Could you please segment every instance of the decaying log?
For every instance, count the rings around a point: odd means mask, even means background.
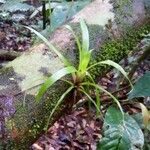
[[[67,87],[63,82],[59,82],[47,91],[40,103],[35,103],[35,96],[40,86],[47,77],[63,67],[63,64],[55,54],[48,50],[44,43],[33,46],[29,51],[24,53],[6,65],[4,68],[0,69],[0,106],[2,106],[4,113],[0,117],[6,119],[0,119],[4,121],[3,124],[6,129],[2,131],[0,123],[0,145],[3,149],[3,142],[6,150],[27,150],[36,138],[43,132],[49,115],[61,94],[64,92]],[[139,31],[142,32],[141,29],[146,26],[147,17],[145,7],[144,0],[133,1],[131,5],[132,7],[131,13],[124,18],[119,14],[121,19],[124,20],[125,24],[117,24],[116,15],[118,19],[118,15],[113,7],[113,2],[111,5],[108,0],[103,1],[101,0],[95,0],[72,18],[73,19],[69,22],[80,37],[79,20],[81,17],[85,19],[88,25],[90,33],[90,47],[95,50],[93,54],[93,62],[105,59],[111,59],[115,61],[118,61],[127,54],[128,50],[132,50],[132,49],[140,39]],[[49,41],[55,45],[60,51],[74,63],[76,64],[78,53],[72,34],[63,26],[58,29],[50,36]],[[67,103],[63,103],[59,108],[50,122],[50,125],[64,113]],[[100,73],[104,71],[104,67],[100,69],[92,70],[92,74],[96,76],[100,76]],[[110,25],[104,26],[109,22],[113,23]],[[119,46],[119,38],[122,39]],[[126,43],[129,36],[130,40]],[[130,35],[132,30],[133,35]],[[134,33],[138,30],[138,33]]]

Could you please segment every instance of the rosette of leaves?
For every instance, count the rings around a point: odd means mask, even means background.
[[[77,67],[76,67],[69,62],[69,60],[62,55],[45,37],[38,32],[33,29],[29,27],[26,27],[36,34],[39,38],[43,40],[49,48],[51,50],[53,50],[64,64],[64,68],[63,68],[59,70],[47,79],[41,87],[37,95],[36,99],[39,103],[42,97],[49,88],[59,80],[62,80],[71,86],[65,91],[57,102],[53,110],[51,111],[48,122],[51,118],[62,102],[67,96],[70,93],[72,93],[72,97],[73,99],[74,100],[70,101],[72,107],[75,103],[76,103],[81,99],[80,95],[84,95],[93,103],[96,108],[97,114],[100,112],[100,103],[99,94],[100,92],[104,92],[109,95],[112,99],[118,106],[121,111],[122,115],[123,113],[122,108],[118,100],[109,92],[102,87],[97,84],[96,84],[89,71],[94,67],[98,66],[99,65],[109,65],[114,67],[120,71],[130,83],[132,87],[132,85],[126,73],[122,67],[118,64],[110,60],[109,60],[98,62],[90,66],[89,65],[90,60],[92,55],[91,54],[93,50],[90,50],[89,47],[90,42],[89,41],[89,34],[87,26],[84,20],[81,20],[80,23],[82,39],[80,40],[76,35],[70,26],[67,25],[66,28],[71,31],[76,41],[78,50],[79,50],[79,62]],[[94,101],[90,95],[90,89],[94,89],[94,93],[96,90],[96,102]],[[66,80],[62,77],[64,77],[67,75],[71,75],[73,79],[69,80]]]

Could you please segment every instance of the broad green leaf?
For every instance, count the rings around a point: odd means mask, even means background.
[[[45,82],[41,87],[36,97],[37,102],[38,101],[42,98],[43,94],[47,91],[47,89],[51,86],[57,81],[59,80],[66,75],[69,74],[76,72],[76,69],[72,66],[68,66],[70,67],[66,67],[61,69],[48,78]]]
[[[25,27],[34,33],[42,40],[43,40],[43,41],[49,48],[51,50],[56,53],[61,60],[65,65],[66,66],[70,66],[70,62],[55,48],[44,36],[32,28],[31,28],[27,26],[25,26]]]
[[[127,74],[123,68],[118,64],[113,61],[109,60],[105,60],[107,61],[102,61],[94,64],[89,67],[88,70],[98,65],[104,64],[112,66],[121,72],[124,76],[129,82],[132,88],[133,88],[133,86],[130,80],[127,75]]]
[[[135,84],[133,90],[129,93],[128,98],[128,99],[132,99],[138,97],[145,97],[150,96],[150,71],[149,71],[141,77]]]
[[[73,86],[70,87],[62,94],[60,98],[57,102],[54,108],[50,114],[49,119],[48,117],[48,122],[46,128],[47,131],[48,127],[48,126],[51,118],[57,109],[58,107],[62,102],[69,92],[71,92],[71,90],[75,87]]]
[[[144,142],[144,136],[140,128],[137,123],[132,117],[127,114],[124,115],[124,120],[121,113],[118,109],[114,107],[110,107],[107,111],[106,116],[105,114],[104,127],[103,125],[104,131],[104,136],[100,141],[100,142],[98,145],[97,150],[140,150],[143,148]]]
[[[142,113],[135,113],[137,114],[132,114],[131,116],[138,124],[141,129],[143,129],[143,118]]]

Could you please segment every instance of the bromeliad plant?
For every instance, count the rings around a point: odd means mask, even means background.
[[[73,95],[71,95],[75,98],[75,102],[79,102],[79,94],[85,95],[94,105],[95,106],[98,113],[100,112],[100,106],[99,91],[104,92],[110,96],[118,106],[122,113],[123,115],[123,112],[120,104],[118,100],[109,92],[97,84],[96,84],[89,71],[94,67],[98,66],[99,65],[110,65],[118,69],[125,77],[130,83],[132,87],[132,85],[126,73],[122,67],[116,63],[110,60],[109,60],[98,62],[90,66],[89,65],[89,64],[91,57],[92,50],[89,49],[89,34],[87,26],[84,20],[80,20],[80,24],[82,36],[81,42],[80,39],[76,35],[70,26],[67,25],[66,28],[71,31],[76,41],[78,50],[79,50],[79,60],[78,67],[73,66],[69,61],[69,60],[62,55],[46,38],[39,33],[33,29],[29,27],[26,27],[36,34],[36,35],[44,41],[49,48],[51,50],[55,52],[64,64],[64,68],[63,68],[59,70],[47,79],[44,84],[40,87],[39,91],[35,99],[39,102],[42,97],[47,90],[54,84],[56,83],[56,81],[60,80],[67,75],[70,74],[72,75],[72,80],[62,80],[65,82],[69,83],[70,87],[62,94],[60,98],[57,102],[54,108],[50,114],[48,122],[49,122],[52,116],[59,106],[69,93],[73,91]],[[96,102],[94,101],[90,95],[88,88],[90,88],[90,87],[95,89],[96,93]]]

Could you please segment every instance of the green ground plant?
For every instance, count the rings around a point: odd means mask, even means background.
[[[72,81],[63,79],[64,83],[65,82],[71,86],[62,94],[60,98],[57,102],[54,108],[50,114],[48,121],[49,122],[51,118],[59,106],[62,102],[67,96],[70,92],[73,93],[72,97],[74,102],[72,103],[74,104],[79,101],[81,97],[79,96],[80,94],[84,95],[93,103],[96,108],[97,114],[100,112],[100,102],[99,95],[96,96],[96,102],[94,101],[90,95],[90,90],[88,89],[93,89],[94,87],[94,91],[97,91],[104,92],[110,96],[118,106],[122,113],[122,115],[124,114],[121,106],[118,100],[109,92],[100,86],[100,85],[96,84],[92,76],[89,72],[89,70],[96,66],[101,65],[109,65],[114,67],[120,71],[130,83],[132,87],[132,85],[128,77],[127,78],[127,74],[122,67],[118,64],[110,60],[109,60],[98,62],[90,66],[89,65],[91,57],[92,50],[89,49],[89,43],[90,45],[89,38],[89,34],[87,26],[84,20],[81,20],[80,23],[82,38],[81,43],[80,40],[76,35],[70,26],[67,25],[66,28],[71,31],[74,37],[77,44],[77,47],[79,51],[79,60],[78,67],[76,67],[69,62],[69,60],[62,55],[47,39],[38,32],[33,29],[29,27],[25,27],[27,28],[33,32],[41,39],[45,42],[49,48],[49,49],[54,51],[58,56],[64,64],[64,68],[63,68],[59,70],[47,79],[43,85],[41,86],[39,91],[36,97],[37,102],[39,102],[46,91],[54,84],[59,80],[62,80],[62,78],[69,74],[71,74],[72,78],[71,80]],[[96,92],[97,95],[100,92]]]
[[[134,149],[141,150],[144,146],[144,144],[148,145],[146,140],[144,138],[145,132],[142,132],[141,126],[140,126],[139,122],[135,118],[128,114],[124,112],[122,107],[118,99],[111,94],[111,93],[104,89],[99,85],[95,83],[95,80],[90,72],[92,68],[103,65],[109,65],[114,67],[120,71],[129,82],[132,90],[129,94],[128,99],[133,98],[133,94],[135,97],[135,93],[140,93],[138,88],[142,86],[137,85],[133,86],[131,82],[123,68],[118,64],[110,60],[100,61],[90,65],[91,56],[92,50],[89,49],[90,42],[89,41],[89,34],[87,26],[83,19],[80,23],[82,38],[80,39],[76,35],[71,27],[67,25],[66,28],[71,31],[74,37],[77,44],[77,48],[79,52],[79,57],[78,66],[76,67],[70,63],[68,59],[63,56],[48,40],[39,33],[30,27],[26,27],[33,32],[46,43],[50,50],[53,50],[58,56],[64,64],[64,68],[60,69],[46,80],[41,87],[36,97],[37,102],[39,102],[48,89],[59,80],[63,80],[65,83],[70,85],[66,91],[61,95],[53,109],[50,113],[48,120],[47,127],[50,120],[55,112],[59,110],[58,108],[61,107],[61,103],[65,100],[70,92],[72,95],[72,106],[76,103],[83,98],[79,95],[86,96],[90,103],[93,103],[96,109],[97,114],[100,115],[100,92],[104,92],[110,96],[117,106],[111,105],[108,109],[105,115],[104,120],[103,130],[104,132],[103,137],[98,144],[97,150],[106,150],[110,149],[123,150],[129,149],[130,150]],[[143,123],[146,127],[149,122],[149,113],[144,105],[140,104],[143,116]],[[91,90],[95,92],[95,96],[96,102],[91,95]],[[71,80],[65,79],[66,75],[71,75]],[[147,81],[144,77],[144,82],[146,81],[148,87],[149,75]]]

